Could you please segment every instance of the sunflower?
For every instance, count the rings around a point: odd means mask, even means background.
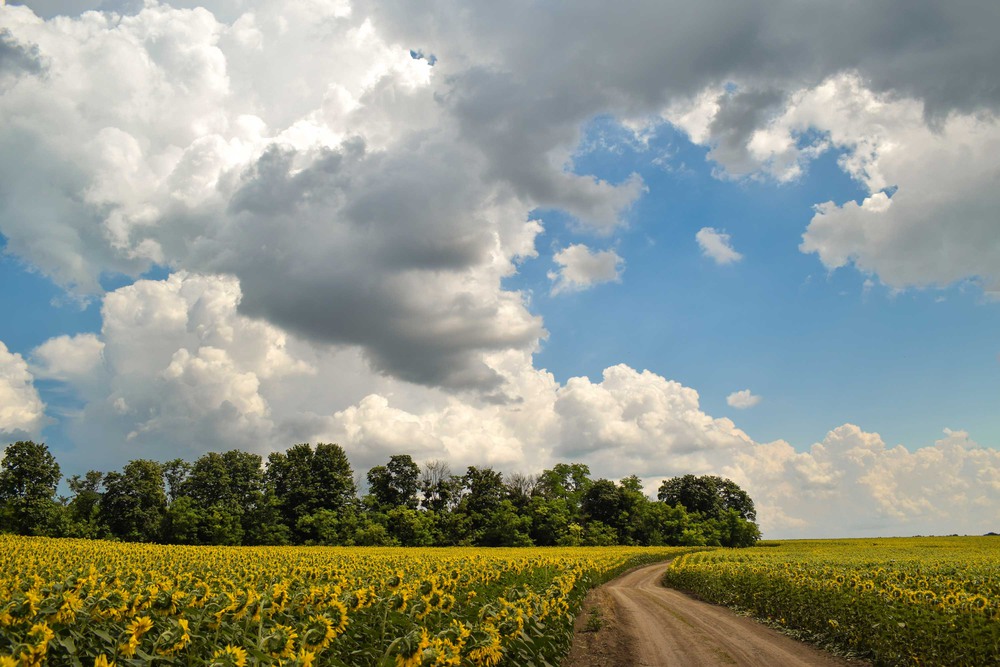
[[[126,631],[130,636],[138,641],[150,630],[153,628],[153,621],[147,616],[143,616],[132,620],[126,627]]]
[[[272,629],[270,633],[263,638],[261,645],[261,650],[273,658],[283,659],[291,656],[294,652],[294,642],[298,635],[293,628],[279,624]]]
[[[419,633],[415,630],[394,642],[395,646],[395,667],[419,667],[422,663],[423,654],[424,650],[430,647],[430,638],[426,628],[421,628]]]
[[[245,667],[247,660],[247,652],[245,649],[227,644],[227,646],[214,652],[209,667]]]
[[[163,646],[156,651],[161,655],[169,656],[176,654],[187,646],[190,641],[189,628],[189,623],[187,619],[178,619],[176,622],[176,627],[169,630],[160,638],[163,640]]]
[[[501,661],[503,651],[500,642],[500,636],[496,629],[488,626],[483,630],[479,630],[472,633],[473,642],[468,645],[467,657],[474,665],[487,667],[491,667]]]
[[[315,615],[310,617],[305,630],[302,634],[302,641],[303,649],[307,649],[311,651],[318,652],[323,650],[337,634],[332,621],[324,615]]]

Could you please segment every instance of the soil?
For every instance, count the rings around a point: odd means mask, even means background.
[[[576,621],[572,649],[561,667],[703,667],[713,666],[760,667],[810,666],[825,667],[862,667],[868,663],[841,658],[789,637],[720,606],[700,601],[659,584],[669,563],[660,563],[633,570],[590,592]]]

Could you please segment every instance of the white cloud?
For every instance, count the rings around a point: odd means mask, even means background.
[[[106,295],[102,308],[103,327],[100,336],[57,337],[36,348],[33,356],[45,376],[68,383],[84,403],[83,410],[65,417],[78,449],[68,454],[69,460],[109,462],[125,456],[159,458],[189,455],[211,449],[238,447],[255,451],[267,450],[276,433],[264,389],[276,382],[301,376],[312,377],[316,370],[307,361],[288,352],[286,334],[272,326],[237,314],[241,291],[233,278],[178,273],[163,281],[141,281]]]
[[[762,397],[752,394],[749,388],[731,393],[727,396],[726,401],[729,406],[738,409],[746,409],[754,406],[761,402]]]
[[[84,378],[95,371],[101,363],[104,344],[95,334],[86,333],[73,336],[63,335],[50,339],[32,351],[33,369],[36,376],[52,379]]]
[[[797,452],[786,443],[776,441],[735,457],[731,473],[746,480],[749,491],[763,509],[763,526],[779,533],[806,536],[948,534],[980,534],[993,529],[1000,517],[1000,451],[979,447],[964,432],[945,430],[945,437],[931,446],[910,450],[900,446],[888,448],[877,434],[866,432],[848,423],[830,432],[825,439],[806,452]]]
[[[839,145],[849,142],[850,151],[842,161],[846,170],[867,186],[870,193],[862,202],[820,203],[803,237],[800,250],[817,254],[828,270],[852,264],[862,273],[877,274],[881,283],[893,288],[945,286],[967,279],[977,279],[988,292],[1000,291],[1000,245],[997,241],[996,211],[1000,205],[995,175],[996,154],[1000,149],[1000,122],[996,117],[952,114],[934,129],[925,124],[919,104],[911,100],[884,100],[860,88],[844,95],[842,105],[828,110],[831,139]],[[808,99],[802,103],[822,106],[822,100]],[[890,187],[896,188],[891,198],[881,190]]]
[[[696,239],[704,255],[720,265],[735,263],[742,259],[743,255],[734,250],[731,244],[730,235],[710,227],[706,227],[699,230],[696,234]]]
[[[498,379],[481,360],[484,353],[502,349],[531,349],[545,332],[520,293],[504,290],[500,281],[515,271],[515,261],[535,255],[534,240],[542,226],[527,216],[536,203],[516,195],[504,181],[486,177],[484,157],[460,137],[439,103],[442,84],[426,61],[412,59],[406,46],[386,41],[363,15],[355,16],[346,3],[262,0],[226,21],[201,8],[186,10],[150,2],[129,16],[88,13],[71,20],[42,21],[21,6],[0,15],[0,28],[24,54],[36,49],[45,72],[22,71],[0,93],[0,115],[17,120],[0,128],[0,154],[19,158],[0,161],[0,228],[11,251],[78,292],[99,292],[98,277],[106,271],[137,275],[154,263],[205,273],[237,275],[244,298],[240,308],[320,343],[358,345],[374,369],[423,383],[491,391]],[[567,203],[576,215],[606,224],[638,194],[636,179],[617,186],[551,169],[567,184]]]
[[[122,10],[44,21],[24,7],[7,7],[0,18],[7,58],[0,95],[0,156],[0,229],[10,251],[77,292],[98,293],[103,271],[139,275],[153,263],[200,273],[236,275],[243,292],[241,311],[324,345],[358,346],[375,371],[433,386],[494,392],[501,380],[483,359],[498,350],[530,351],[546,333],[521,294],[501,287],[523,258],[535,256],[534,242],[542,227],[528,213],[552,207],[573,215],[581,229],[607,234],[619,228],[646,186],[636,173],[614,182],[574,171],[573,156],[585,124],[599,116],[633,119],[661,115],[681,125],[732,174],[795,179],[810,157],[835,144],[851,151],[843,167],[877,189],[880,175],[901,185],[889,209],[873,198],[863,212],[830,204],[821,209],[802,244],[831,268],[851,261],[893,286],[945,282],[973,274],[991,282],[995,244],[966,241],[989,232],[989,158],[994,152],[993,121],[968,114],[1000,103],[992,85],[995,40],[975,39],[983,18],[971,9],[934,24],[941,39],[912,38],[923,31],[876,7],[856,8],[849,48],[827,28],[846,19],[835,12],[805,20],[796,8],[782,6],[700,7],[680,21],[673,3],[641,3],[629,14],[574,3],[547,13],[474,8],[442,0],[419,12],[403,3],[329,0],[220,0],[133,3],[127,0],[95,0],[77,6]],[[735,262],[739,255],[721,235],[705,232],[706,252],[718,261]],[[557,280],[554,290],[584,287],[596,278],[589,272]],[[574,45],[589,37],[605,45],[600,63]],[[830,139],[801,147],[802,132],[815,126]],[[945,132],[936,144],[922,114],[943,121]],[[37,0],[32,4],[44,13],[67,10],[67,2]],[[895,58],[885,60],[883,29],[892,31]],[[947,169],[963,153],[954,146],[972,147],[973,161]],[[921,179],[950,187],[951,198],[937,196]],[[436,65],[408,53],[433,46]],[[957,249],[950,260],[931,255],[944,243]],[[951,215],[963,225],[930,225]],[[897,144],[898,166],[887,156]]]
[[[712,87],[664,112],[664,117],[687,131],[692,140],[711,146],[710,158],[718,162],[723,174],[732,177],[770,177],[782,182],[799,178],[814,158],[830,150],[840,151],[839,166],[869,191],[861,202],[820,202],[799,246],[804,253],[815,253],[829,270],[852,264],[892,289],[949,285],[967,279],[978,280],[987,292],[1000,291],[1000,249],[994,215],[1000,204],[1000,193],[995,186],[995,157],[1000,148],[1000,121],[994,114],[952,112],[928,124],[926,101],[896,93],[874,93],[857,73],[845,72],[830,76],[815,85],[789,91],[784,95],[721,92]],[[720,258],[730,257],[727,243],[714,242]],[[716,257],[698,238],[706,254]]]
[[[4,343],[0,341],[0,434],[10,438],[36,436],[47,421],[45,414],[45,406],[33,384],[34,379],[26,362],[20,354],[10,352]]]
[[[890,288],[939,284],[977,275],[989,288],[997,278],[995,159],[1000,88],[994,85],[1000,41],[980,36],[991,6],[936,9],[935,21],[880,4],[802,10],[794,3],[699,4],[695,11],[672,2],[639,3],[627,13],[610,4],[566,3],[544,13],[494,3],[297,0],[205,0],[206,8],[184,10],[153,2],[93,0],[89,6],[124,10],[44,22],[22,6],[0,11],[0,162],[0,227],[9,251],[76,292],[99,294],[102,272],[139,275],[154,262],[176,272],[166,281],[143,281],[103,296],[101,333],[49,340],[31,356],[39,376],[67,383],[85,406],[67,419],[76,469],[117,467],[134,456],[166,458],[233,446],[263,452],[318,438],[343,442],[360,471],[399,449],[455,461],[534,470],[561,459],[588,461],[597,475],[640,474],[654,487],[664,477],[687,472],[731,474],[757,497],[766,531],[787,535],[990,530],[996,527],[998,455],[954,431],[932,447],[887,449],[876,435],[845,425],[803,453],[782,442],[756,444],[732,422],[703,413],[696,391],[651,372],[612,365],[599,381],[575,377],[562,384],[530,361],[545,331],[522,295],[501,286],[531,256],[543,223],[528,216],[535,209],[557,208],[574,217],[580,230],[609,234],[620,227],[646,186],[637,175],[613,182],[574,172],[573,156],[584,125],[596,117],[667,118],[708,147],[723,176],[794,181],[823,150],[844,150],[843,168],[871,191],[865,203],[822,203],[802,242],[830,269],[852,263]],[[27,363],[4,349],[0,356],[1,428],[40,430],[45,416]],[[621,274],[621,259],[575,244],[552,289],[580,288]],[[732,262],[740,258],[724,234],[706,227],[706,255]],[[68,1],[31,0],[48,12],[73,9]],[[409,57],[410,48],[434,50],[437,65]]]
[[[594,251],[582,244],[573,244],[555,253],[553,260],[559,267],[558,271],[548,273],[549,279],[553,281],[552,294],[570,291],[580,291],[605,282],[620,282],[621,273],[624,267],[624,261],[614,250]]]
[[[77,449],[59,455],[66,471],[120,467],[127,458],[193,458],[201,453],[235,447],[264,454],[301,442],[331,441],[343,444],[359,474],[396,453],[409,452],[418,460],[445,459],[458,471],[469,465],[495,465],[500,470],[534,472],[560,461],[588,463],[595,478],[639,474],[651,495],[664,478],[687,473],[727,475],[748,490],[757,503],[763,528],[770,537],[982,532],[995,528],[1000,504],[1000,451],[978,447],[962,431],[950,431],[935,445],[912,450],[886,447],[878,435],[845,424],[806,451],[797,451],[785,442],[757,443],[728,419],[712,417],[701,409],[698,391],[654,373],[619,365],[607,368],[599,382],[577,376],[560,385],[549,372],[533,368],[529,352],[505,351],[488,355],[487,364],[504,382],[496,395],[457,395],[368,373],[358,347],[324,351],[267,323],[239,314],[240,289],[233,277],[177,274],[164,281],[142,281],[106,295],[103,306],[104,327],[96,342],[87,336],[44,343],[34,357],[54,360],[46,367],[80,397],[84,409],[64,417]],[[9,352],[0,366],[7,369],[5,409],[18,404],[15,428],[38,430],[45,418],[25,362]],[[103,363],[87,374],[69,372],[79,344],[94,351],[103,343]]]

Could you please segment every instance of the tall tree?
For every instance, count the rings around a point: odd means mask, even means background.
[[[380,506],[389,508],[394,507],[404,507],[412,509],[417,508],[417,493],[419,485],[420,471],[419,467],[408,454],[391,456],[386,466],[375,466],[368,471],[367,478],[370,492]]]
[[[152,460],[139,459],[129,462],[121,472],[109,472],[104,479],[105,491],[100,502],[100,517],[109,527],[114,536],[126,541],[150,542],[159,541],[161,526],[167,507],[162,465]]]
[[[356,500],[357,490],[354,479],[354,474],[346,453],[340,445],[329,443],[317,443],[313,460],[313,472],[315,483],[317,487],[317,509],[327,509],[337,511],[354,504]]]
[[[469,466],[462,478],[462,497],[453,514],[464,519],[465,535],[459,536],[459,541],[474,544],[483,544],[487,527],[493,515],[504,501],[506,490],[501,473],[490,467]]]
[[[675,477],[664,481],[658,489],[658,499],[671,505],[681,504],[688,512],[697,512],[708,518],[719,518],[727,509],[734,509],[744,520],[755,521],[756,515],[754,504],[749,495],[731,480],[711,475],[697,476],[689,474],[679,477]]]
[[[54,523],[58,506],[55,500],[56,488],[61,478],[59,465],[44,443],[36,443],[30,440],[16,442],[7,446],[0,464],[0,528],[27,535],[44,535],[49,533]]]
[[[282,453],[276,452],[269,455],[265,476],[275,496],[284,523],[292,532],[294,541],[303,541],[311,538],[308,530],[299,527],[300,521],[320,510],[341,511],[354,505],[356,490],[351,467],[344,451],[339,445],[319,443],[314,450],[310,444],[297,444]]]
[[[707,520],[698,525],[692,525],[682,533],[682,542],[693,543],[714,543],[732,547],[752,546],[760,538],[760,531],[755,522],[756,513],[753,501],[748,494],[731,480],[709,475],[701,476],[686,475],[663,481],[658,491],[658,499],[670,505],[679,505]],[[692,542],[699,534],[704,536],[704,542]]]
[[[99,538],[107,536],[107,528],[100,519],[100,506],[104,474],[98,471],[90,470],[83,477],[75,475],[68,479],[68,484],[73,495],[67,506],[67,512],[69,523],[65,532],[66,536],[87,538]]]
[[[551,469],[544,470],[538,477],[536,488],[538,492],[547,497],[571,497],[578,503],[582,494],[591,483],[589,467],[585,464],[573,463],[574,464],[558,463]]]
[[[507,488],[507,497],[522,513],[530,504],[531,498],[537,485],[537,476],[520,473],[511,473],[505,477],[505,484]]]
[[[162,465],[168,499],[170,503],[174,502],[184,491],[183,487],[191,470],[192,464],[179,458],[175,458],[167,462]]]
[[[235,478],[237,471],[233,469],[232,452],[227,455],[210,452],[200,457],[189,468],[187,476],[179,485],[180,496],[171,504],[170,517],[171,539],[182,542],[193,527],[196,542],[204,544],[242,544],[244,534],[242,496],[246,493],[241,487],[246,485]]]
[[[605,479],[599,479],[590,484],[584,492],[581,503],[581,508],[589,522],[599,521],[615,533],[615,543],[618,542],[619,529],[623,527],[624,499],[621,490],[613,481]]]
[[[433,460],[425,463],[420,482],[421,507],[438,512],[453,509],[460,499],[460,479],[452,475],[450,466],[444,461]]]

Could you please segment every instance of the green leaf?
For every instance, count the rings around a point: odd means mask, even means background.
[[[91,628],[91,632],[98,637],[113,645],[116,644],[116,640],[110,635],[106,632],[98,628]]]

